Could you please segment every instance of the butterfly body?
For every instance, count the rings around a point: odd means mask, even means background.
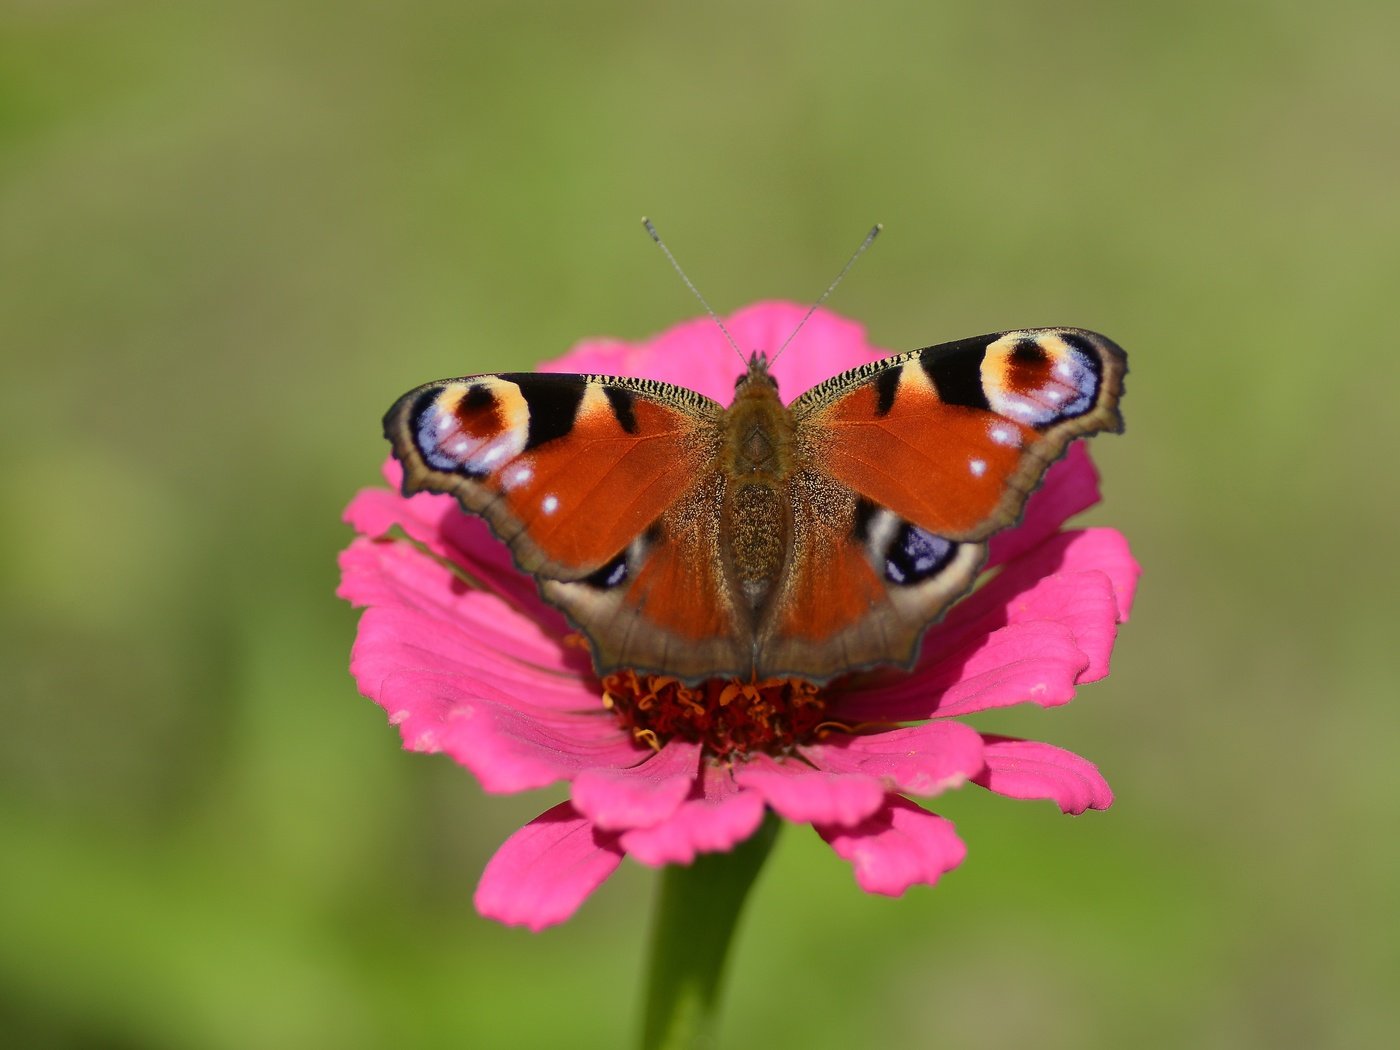
[[[776,383],[768,373],[765,359],[755,354],[745,375],[737,382],[735,400],[718,424],[725,441],[719,474],[724,481],[720,534],[731,594],[743,605],[750,623],[761,621],[763,608],[779,579],[790,549],[792,524],[790,487],[796,453],[792,418],[778,397]]]
[[[510,545],[517,563],[588,638],[599,674],[627,667],[695,681],[713,677],[795,677],[820,682],[856,669],[914,661],[923,632],[976,580],[991,534],[1017,521],[1029,493],[1074,437],[1122,427],[1117,405],[1126,366],[1122,351],[1102,336],[1076,329],[1038,329],[979,337],[890,357],[836,376],[784,406],[763,355],[753,355],[727,409],[692,391],[648,380],[557,374],[500,374],[445,380],[408,392],[385,415],[385,432],[404,467],[404,490],[451,493]]]

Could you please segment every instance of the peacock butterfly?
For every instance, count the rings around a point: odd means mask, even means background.
[[[1119,409],[1127,358],[1110,339],[1078,328],[1044,328],[993,334],[915,350],[852,369],[815,386],[785,407],[763,353],[752,354],[728,409],[692,390],[650,380],[590,375],[503,373],[442,380],[408,391],[386,414],[383,429],[404,469],[403,491],[447,493],[487,521],[539,587],[588,639],[599,675],[629,668],[696,682],[710,678],[797,678],[819,683],[860,668],[913,664],[923,634],[977,579],[991,535],[1017,522],[1029,494],[1074,438],[1123,429]]]

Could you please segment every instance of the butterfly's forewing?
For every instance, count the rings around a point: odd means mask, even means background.
[[[476,376],[430,383],[403,396],[385,416],[385,432],[404,467],[404,492],[429,491],[455,495],[468,511],[481,514],[511,547],[520,566],[527,571],[556,579],[582,579],[606,567],[692,485],[712,457],[719,406],[691,391],[646,381],[575,375],[530,373]]]
[[[802,395],[791,407],[819,470],[929,532],[954,541],[980,541],[1015,522],[1046,469],[1075,437],[1123,427],[1117,406],[1126,367],[1124,353],[1105,337],[1079,329],[1054,328],[1007,332],[912,351],[839,375]]]
[[[762,631],[760,664],[765,673],[792,673],[820,679],[847,670],[883,663],[910,664],[924,630],[972,585],[985,559],[985,539],[1019,519],[1028,495],[1073,438],[1123,427],[1117,406],[1126,365],[1122,350],[1101,335],[1077,329],[1040,329],[990,335],[910,352],[844,373],[808,391],[791,406],[806,479],[793,487],[796,545],[808,547],[811,556],[791,558],[782,593]]]

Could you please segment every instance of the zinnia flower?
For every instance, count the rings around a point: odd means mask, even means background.
[[[853,868],[858,885],[869,892],[898,896],[913,884],[933,884],[966,854],[950,822],[905,797],[929,797],[968,781],[1011,799],[1051,799],[1067,814],[1108,807],[1113,794],[1093,763],[1049,744],[979,733],[956,718],[1025,701],[1047,707],[1067,703],[1078,685],[1105,676],[1118,625],[1127,616],[1139,570],[1121,533],[1110,529],[1061,530],[1065,520],[1098,500],[1097,478],[1082,442],[1076,442],[1029,501],[1021,525],[994,537],[984,583],[926,634],[913,672],[854,675],[816,690],[793,683],[713,683],[691,690],[670,679],[621,674],[599,681],[578,638],[482,522],[442,494],[398,495],[398,463],[385,467],[391,486],[359,492],[345,514],[358,535],[341,556],[341,596],[363,609],[350,664],[360,690],[384,708],[410,751],[445,752],[472,772],[487,792],[510,793],[568,782],[571,795],[509,837],[488,864],[474,896],[482,915],[536,930],[567,919],[627,855],[650,866],[690,863],[701,852],[728,850],[757,831],[766,807],[791,822],[808,823]],[[542,370],[642,376],[690,387],[726,404],[739,370],[731,348],[710,320],[701,318],[637,345],[607,340],[587,341]],[[869,347],[861,326],[820,310],[773,370],[787,400],[827,377],[888,353]],[[740,345],[773,351],[798,323],[802,307],[766,302],[738,311],[727,323]]]

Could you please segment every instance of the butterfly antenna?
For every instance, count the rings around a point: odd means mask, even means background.
[[[825,302],[849,271],[857,260],[870,246],[884,227],[878,222],[871,229],[863,241],[820,297],[810,308],[793,331],[775,353],[769,362],[770,366],[789,345],[819,307]]]
[[[747,358],[718,316],[685,273],[669,249],[662,240],[657,230],[649,218],[643,216],[642,223],[651,237],[663,252],[684,283],[699,301],[741,359],[747,363]]]

